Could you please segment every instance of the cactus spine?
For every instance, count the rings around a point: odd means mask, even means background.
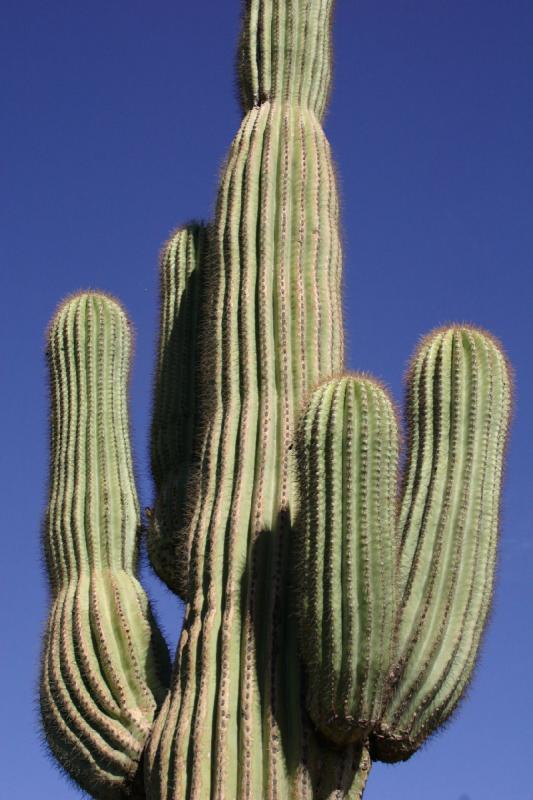
[[[358,800],[364,791],[371,760],[397,761],[409,757],[454,710],[471,675],[491,599],[502,465],[510,408],[510,374],[499,347],[488,334],[462,325],[435,332],[425,339],[413,359],[408,382],[409,451],[397,510],[398,423],[386,390],[368,376],[344,375],[338,197],[329,147],[321,127],[331,79],[330,34],[333,0],[246,0],[238,67],[244,116],[224,167],[213,225],[190,224],[174,233],[161,259],[161,321],[152,430],[152,466],[157,499],[149,519],[148,550],[156,572],[187,604],[171,681],[166,673],[166,652],[134,570],[139,518],[131,467],[125,392],[130,343],[126,316],[114,301],[92,292],[65,303],[52,322],[49,355],[52,389],[52,473],[45,543],[52,588],[52,607],[44,650],[41,693],[44,726],[53,752],[81,786],[103,800],[132,796],[154,800]]]

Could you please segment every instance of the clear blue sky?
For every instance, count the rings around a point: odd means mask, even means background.
[[[364,800],[533,800],[533,626],[533,366],[533,167],[533,4],[528,0],[337,0],[334,92],[326,124],[341,179],[345,252],[345,300],[349,367],[375,372],[400,398],[406,361],[422,333],[449,320],[468,321],[488,328],[501,338],[517,371],[516,405],[503,505],[502,536],[494,609],[477,674],[466,703],[449,729],[404,766],[375,766]],[[2,798],[67,798],[78,796],[46,759],[39,743],[36,698],[40,637],[46,614],[46,587],[41,565],[39,530],[45,499],[47,459],[47,408],[42,334],[58,300],[72,290],[95,286],[122,298],[138,330],[131,403],[142,505],[151,503],[147,440],[156,322],[157,252],[176,223],[211,214],[220,165],[239,123],[233,68],[240,0],[152,1],[4,0],[0,22],[3,123],[1,129],[1,371],[2,546],[1,573]],[[181,615],[173,597],[148,577],[169,641],[176,643]]]

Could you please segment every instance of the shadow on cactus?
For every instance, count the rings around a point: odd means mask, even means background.
[[[362,798],[372,760],[404,761],[451,715],[471,678],[490,604],[495,565],[502,466],[510,412],[510,375],[502,350],[490,335],[471,326],[451,326],[426,336],[413,357],[407,381],[408,452],[399,485],[399,420],[387,390],[370,376],[344,373],[338,195],[330,151],[320,123],[329,91],[332,0],[246,0],[239,56],[239,78],[244,115],[223,171],[214,220],[208,227],[194,222],[173,234],[161,258],[161,320],[152,429],[152,468],[157,498],[149,515],[148,550],[155,571],[187,604],[171,679],[166,650],[135,572],[140,520],[131,464],[126,396],[130,341],[126,316],[115,300],[92,291],[65,302],[51,323],[48,354],[52,389],[52,461],[45,547],[53,597],[42,662],[41,701],[43,724],[53,754],[84,790],[103,800],[133,797],[151,800],[325,800]]]

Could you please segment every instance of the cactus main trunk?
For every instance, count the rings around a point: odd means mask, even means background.
[[[277,65],[267,100],[248,109],[232,147],[223,175],[208,257],[201,266],[199,407],[196,446],[196,473],[189,485],[190,517],[178,537],[190,538],[188,601],[171,695],[155,726],[148,753],[149,795],[160,798],[248,798],[329,797],[339,789],[347,792],[356,775],[361,748],[350,746],[338,752],[318,742],[304,710],[294,624],[287,614],[288,588],[287,562],[296,497],[292,441],[302,400],[320,379],[342,370],[341,251],[338,228],[338,197],[329,147],[316,114],[324,108],[313,91],[319,80],[321,97],[330,81],[316,65],[326,52],[329,69],[329,18],[332,3],[249,3],[243,49],[249,55],[259,39],[260,73],[264,75],[265,61]],[[257,13],[272,24],[271,33],[292,31],[294,42],[281,49],[258,28]],[[283,56],[294,57],[296,62],[285,72]],[[248,94],[248,73],[243,80],[243,94]],[[316,12],[325,15],[317,28]],[[288,19],[298,30],[286,27]]]

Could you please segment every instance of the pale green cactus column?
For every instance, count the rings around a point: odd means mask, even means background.
[[[333,0],[246,0],[237,62],[243,117],[223,171],[214,222],[185,224],[172,235],[161,256],[161,316],[151,440],[155,501],[147,516],[147,548],[155,571],[187,605],[171,680],[164,645],[135,572],[140,522],[129,447],[126,387],[131,344],[128,321],[117,302],[93,291],[70,298],[57,313],[50,328],[52,443],[50,492],[44,545],[53,594],[42,665],[41,704],[44,729],[53,754],[82,788],[106,800],[361,800],[372,761],[399,761],[410,757],[453,713],[471,677],[490,606],[495,566],[502,469],[511,405],[510,371],[499,344],[487,333],[465,325],[433,331],[418,347],[409,370],[406,416],[409,431],[404,476],[398,479],[400,427],[394,404],[383,385],[368,375],[344,373],[338,194],[330,150],[321,126],[331,81],[331,26]]]
[[[359,795],[361,743],[340,750],[319,741],[302,703],[303,691],[293,618],[288,613],[290,537],[296,500],[293,439],[302,400],[317,382],[343,369],[343,329],[341,309],[341,253],[336,182],[329,147],[320,124],[330,84],[330,35],[332,2],[271,1],[247,3],[240,49],[240,84],[245,114],[224,169],[208,251],[197,267],[200,297],[198,337],[196,459],[188,486],[186,517],[169,533],[180,563],[180,591],[188,600],[171,694],[159,718],[146,755],[150,796],[165,798],[332,797],[339,791]],[[186,271],[164,258],[163,286],[172,286],[168,274]],[[162,529],[155,514],[154,540]],[[174,301],[163,299],[164,309]]]
[[[135,575],[140,521],[130,450],[126,393],[131,345],[128,321],[118,302],[100,294],[90,293],[73,296],[59,309],[50,326],[48,351],[52,411],[51,442],[51,473],[44,539],[52,599],[42,663],[41,704],[44,727],[50,748],[63,767],[95,798],[118,798],[131,788],[137,774],[145,742],[168,681],[168,652],[151,614],[147,598]]]
[[[509,368],[498,343],[486,332],[462,326],[437,331],[426,338],[413,358],[408,378],[408,400],[406,412],[409,425],[409,447],[398,526],[400,545],[398,581],[398,650],[392,685],[392,695],[372,743],[374,755],[387,762],[408,758],[424,740],[450,717],[470,682],[492,598],[499,522],[499,508],[504,452],[510,418],[511,384]]]

